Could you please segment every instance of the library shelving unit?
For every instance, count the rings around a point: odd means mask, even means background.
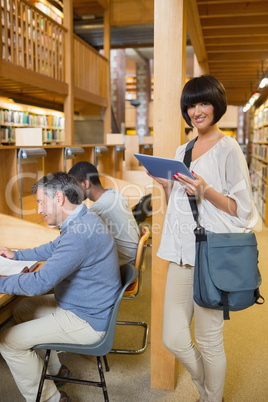
[[[126,75],[126,100],[131,100],[136,98],[136,76],[132,75]]]
[[[24,0],[19,2],[10,0],[0,0],[1,14],[1,47],[2,51],[1,58],[7,61],[54,78],[62,80],[64,75],[63,56],[64,49],[63,36],[63,28],[53,20],[45,17],[39,10]]]
[[[135,127],[136,129],[136,111],[135,107],[131,105],[130,101],[136,99],[137,95],[136,91],[137,87],[136,76],[132,74],[127,74],[126,77],[126,85],[125,108],[125,120],[126,134],[132,135],[136,134]],[[151,80],[151,87],[150,100],[148,106],[149,109],[148,124],[150,130],[153,134],[153,110],[154,78],[152,75]]]
[[[267,196],[267,176],[268,154],[268,101],[267,101],[256,110],[254,116],[254,127],[252,144],[251,161],[251,176],[252,186],[254,201],[259,212],[266,226],[268,226]]]
[[[36,158],[34,157],[22,160],[21,171],[22,179],[22,195],[24,212],[23,213],[24,219],[39,223],[40,217],[37,213],[35,198],[31,196],[31,187],[41,176],[51,173],[64,170],[64,152],[66,146],[57,145],[55,146],[43,146],[47,154],[45,157]],[[0,188],[0,212],[20,218],[20,198],[19,183],[18,160],[18,152],[20,148],[12,145],[0,146],[0,169],[1,173]],[[115,167],[117,171],[116,177],[121,179],[123,168],[123,154],[121,151],[117,156],[115,149],[116,145],[106,145],[108,151],[98,156],[98,171],[115,178]],[[84,160],[88,161],[94,164],[94,149],[104,144],[79,144],[84,150],[83,154],[76,155],[74,159],[68,159],[67,164],[67,171],[71,168],[72,164]]]
[[[0,116],[1,138],[1,145],[7,144],[11,145],[15,145],[15,128],[42,128],[43,145],[64,145],[64,132],[65,122],[64,113],[52,110],[34,107],[23,104],[23,105],[10,102],[5,99],[0,99]]]

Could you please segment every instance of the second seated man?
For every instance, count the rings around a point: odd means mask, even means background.
[[[140,238],[139,229],[134,217],[131,209],[126,199],[119,191],[112,189],[105,189],[101,184],[97,168],[92,164],[86,161],[82,161],[75,164],[69,171],[69,175],[73,176],[79,182],[84,194],[84,199],[89,198],[93,203],[90,207],[91,210],[101,217],[111,233],[114,237],[118,253],[119,265],[127,263],[135,264],[135,260],[138,243]]]

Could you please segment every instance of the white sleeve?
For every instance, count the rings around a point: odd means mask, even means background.
[[[257,223],[258,215],[253,201],[251,189],[249,174],[246,160],[239,145],[235,143],[235,145],[227,156],[225,168],[226,180],[227,196],[235,200],[237,205],[237,217],[230,217],[238,227],[245,227],[250,229]]]

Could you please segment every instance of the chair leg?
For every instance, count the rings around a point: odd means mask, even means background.
[[[129,349],[113,349],[109,352],[111,353],[124,354],[140,354],[144,352],[146,350],[147,346],[148,339],[149,327],[147,323],[143,322],[139,322],[121,321],[117,321],[117,325],[123,325],[140,326],[144,328],[143,340],[142,347],[139,349],[133,349],[135,350]]]
[[[105,366],[105,371],[108,372],[110,371],[107,359],[107,358],[106,354],[104,357],[103,355],[103,358]]]
[[[48,349],[45,356],[43,368],[41,377],[37,394],[36,402],[39,402],[41,400],[41,396],[44,383],[45,379],[45,377],[49,360],[50,356],[50,352],[52,351]]]
[[[107,391],[105,379],[102,367],[101,359],[98,355],[97,357],[97,361],[99,373],[100,377],[101,385],[103,392],[105,402],[109,402],[108,393]]]

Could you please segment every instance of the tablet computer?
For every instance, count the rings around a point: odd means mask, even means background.
[[[133,153],[134,155],[139,161],[148,171],[152,176],[173,180],[175,180],[172,176],[178,172],[185,175],[193,179],[195,178],[183,162],[172,159],[142,154]]]

